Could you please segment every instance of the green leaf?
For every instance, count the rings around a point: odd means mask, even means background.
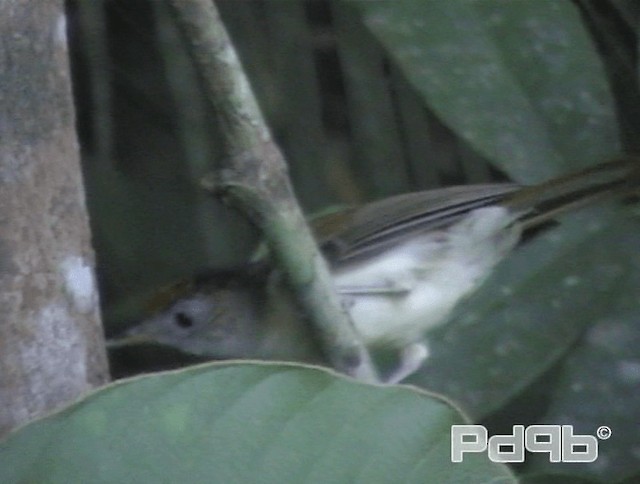
[[[640,481],[640,473],[636,473],[636,474],[625,477],[623,480],[617,481],[617,484],[632,484],[636,483]]]
[[[123,381],[99,391],[73,406],[21,429],[0,445],[0,483],[35,482],[42,483],[101,482],[350,482],[514,482],[506,467],[489,462],[485,454],[466,455],[463,464],[450,463],[450,425],[464,423],[464,418],[445,401],[411,387],[371,386],[343,378],[324,370],[281,364],[228,363],[198,366],[185,370]]]
[[[544,474],[540,473],[538,474],[528,474],[523,476],[519,476],[519,480],[520,484],[599,484],[601,481],[559,473],[553,474]]]
[[[611,438],[599,439],[598,460],[589,464],[551,464],[545,459],[532,458],[530,469],[551,472],[567,472],[611,481],[620,479],[640,470],[640,455],[638,451],[638,423],[640,419],[640,336],[640,308],[638,302],[638,288],[640,284],[640,271],[631,274],[626,289],[618,295],[615,310],[592,326],[561,370],[559,381],[551,395],[551,406],[540,419],[540,423],[551,423],[561,425],[573,425],[575,434],[598,435],[597,428],[604,425],[611,429]],[[638,245],[637,238],[629,241],[636,249]]]
[[[612,98],[602,64],[586,31],[576,7],[569,2],[485,0],[481,1],[438,1],[409,0],[401,2],[351,2],[360,8],[365,22],[428,105],[457,135],[465,140],[478,152],[495,162],[517,180],[533,182],[607,157],[621,149]]]
[[[495,412],[555,365],[573,348],[585,330],[610,314],[622,290],[637,290],[629,278],[640,273],[640,263],[634,255],[640,245],[640,228],[625,210],[614,212],[603,207],[599,210],[590,210],[572,214],[558,227],[521,248],[503,262],[484,286],[457,309],[449,325],[442,328],[431,338],[433,355],[420,373],[410,381],[443,394],[457,403],[476,420]]]

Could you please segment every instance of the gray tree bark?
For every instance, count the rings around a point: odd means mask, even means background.
[[[109,379],[93,269],[94,265],[76,137],[67,50],[66,25],[62,0],[2,0],[0,4],[0,435],[35,417],[59,407]]]

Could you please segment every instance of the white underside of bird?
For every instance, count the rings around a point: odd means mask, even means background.
[[[475,290],[491,272],[494,267],[519,241],[520,232],[513,222],[516,217],[505,208],[493,206],[474,210],[446,231],[427,234],[395,247],[359,265],[355,264],[333,273],[335,283],[356,328],[367,345],[392,344],[400,347],[419,340],[427,330],[445,322],[454,306],[463,298]],[[391,314],[394,319],[391,325],[389,319]]]

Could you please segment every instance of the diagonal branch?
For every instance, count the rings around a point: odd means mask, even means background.
[[[208,98],[213,103],[224,141],[227,157],[208,179],[218,194],[241,208],[262,229],[275,261],[287,276],[300,302],[309,316],[322,340],[328,357],[337,370],[367,381],[378,381],[368,353],[354,329],[333,288],[332,280],[326,264],[317,247],[295,198],[288,176],[286,162],[272,138],[250,86],[216,8],[211,0],[170,0],[178,16],[178,20],[187,37],[191,52],[203,77]]]

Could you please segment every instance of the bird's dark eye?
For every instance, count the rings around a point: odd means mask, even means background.
[[[176,325],[182,328],[189,328],[193,326],[194,322],[192,318],[186,314],[182,312],[179,312],[174,315],[174,321]]]

